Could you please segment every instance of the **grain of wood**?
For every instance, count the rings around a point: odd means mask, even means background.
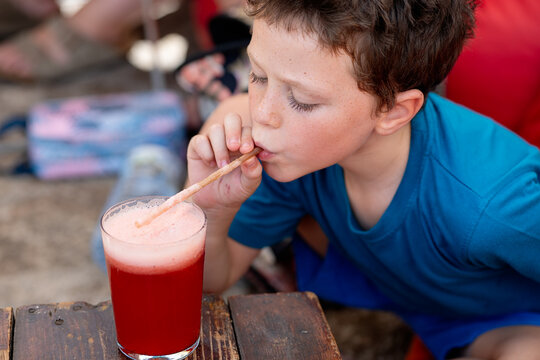
[[[328,360],[341,359],[341,355],[317,298],[315,294],[308,292],[293,292],[291,293],[265,294],[246,296],[234,296],[229,298],[229,303],[236,336],[239,353],[242,360],[259,360],[274,359],[287,360],[314,359]]]
[[[239,356],[234,335],[233,327],[228,307],[220,297],[212,295],[208,295],[203,298],[202,311],[202,330],[200,343],[191,360],[238,360]]]
[[[82,359],[126,360],[118,350],[116,344],[116,334],[114,328],[114,322],[110,302],[104,302],[94,306],[84,302],[68,302],[55,304],[22,306],[17,309],[15,314],[16,324],[14,334],[13,360]]]
[[[0,360],[10,360],[11,342],[12,335],[13,317],[13,312],[11,307],[0,309]]]
[[[14,333],[14,339],[13,360],[46,360],[50,359],[89,360],[126,360],[117,348],[113,314],[111,302],[107,301],[94,306],[83,302],[24,306],[17,308],[15,315],[17,322]],[[200,344],[191,357],[192,360],[235,360],[239,359],[228,307],[220,297],[209,295],[203,297],[202,306],[202,327]],[[9,360],[9,356],[4,359],[0,356],[0,360]]]

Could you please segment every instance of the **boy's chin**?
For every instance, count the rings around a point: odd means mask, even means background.
[[[295,180],[306,174],[300,174],[298,171],[292,172],[277,166],[269,164],[264,164],[263,162],[263,166],[265,173],[273,179],[279,182],[290,182]]]

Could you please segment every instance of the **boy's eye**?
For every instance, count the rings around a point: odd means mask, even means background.
[[[291,92],[288,96],[288,100],[289,104],[293,110],[304,112],[309,112],[313,110],[316,106],[316,104],[307,104],[298,102],[294,97],[292,93]],[[266,83],[268,79],[265,77],[258,76],[252,72],[250,72],[249,75],[249,79],[251,83],[255,83],[262,84]]]
[[[309,104],[301,103],[296,100],[292,94],[289,94],[288,100],[291,107],[293,109],[297,111],[308,112],[312,111],[316,106],[316,104]]]
[[[250,72],[249,75],[249,79],[251,83],[265,83],[267,80],[268,79],[264,77],[260,77],[256,75],[252,72]]]

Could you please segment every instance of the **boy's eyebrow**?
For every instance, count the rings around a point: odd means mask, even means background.
[[[286,82],[294,87],[299,89],[313,96],[320,97],[324,97],[324,91],[320,90],[315,86],[310,84],[309,85],[294,79],[282,77],[279,77],[281,80]],[[253,55],[248,45],[246,52],[251,62],[260,67],[256,59]]]
[[[255,64],[255,65],[259,66],[259,65],[254,55],[250,50],[250,46],[248,45],[247,49],[246,47],[246,52],[249,59],[251,63]]]

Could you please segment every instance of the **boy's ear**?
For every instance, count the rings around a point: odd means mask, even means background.
[[[395,105],[389,110],[380,114],[375,129],[380,135],[390,135],[409,123],[422,107],[424,100],[423,93],[417,89],[411,89],[397,94]]]

